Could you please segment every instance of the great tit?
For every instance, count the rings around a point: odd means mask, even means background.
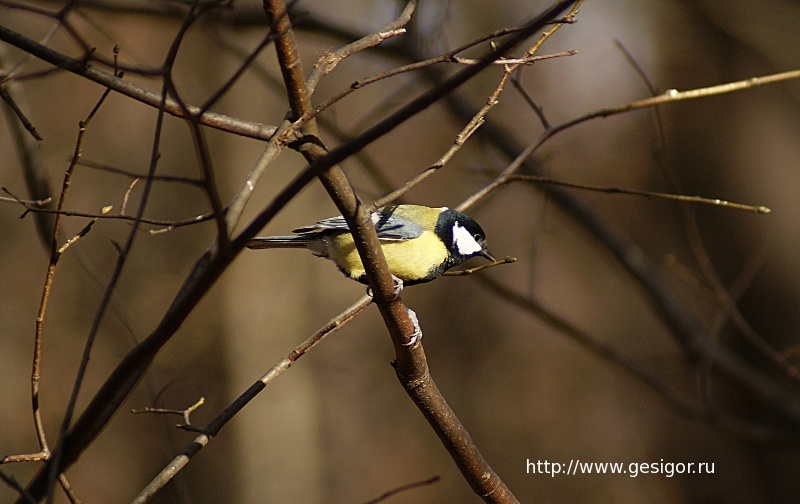
[[[381,244],[391,274],[402,281],[402,285],[412,285],[431,281],[449,269],[479,255],[493,262],[494,258],[488,250],[484,231],[473,219],[464,214],[446,207],[436,208],[414,205],[397,205],[380,208],[373,212],[371,217]],[[252,249],[277,248],[308,248],[314,255],[332,260],[345,275],[367,285],[365,272],[348,225],[342,215],[322,220],[314,224],[296,229],[293,236],[279,236],[257,237],[250,241],[247,246]]]

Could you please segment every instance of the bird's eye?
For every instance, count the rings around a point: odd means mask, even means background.
[[[478,242],[484,239],[483,238],[480,234],[477,233],[473,235],[473,238]]]

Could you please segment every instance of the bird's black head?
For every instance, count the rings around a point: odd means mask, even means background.
[[[445,269],[458,265],[470,258],[480,255],[491,261],[495,260],[488,248],[484,231],[472,218],[458,211],[446,209],[438,216],[435,232],[439,238],[443,241],[449,252],[448,264]]]

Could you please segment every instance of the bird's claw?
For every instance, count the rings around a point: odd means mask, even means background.
[[[388,301],[390,302],[395,300],[400,297],[403,290],[403,281],[398,276],[392,275],[393,284],[394,288],[394,292],[393,296]],[[367,296],[374,298],[373,293],[371,287],[368,286],[366,292]]]
[[[392,300],[399,298],[403,290],[404,286],[402,279],[399,278],[394,275],[392,275],[394,290],[394,296]]]

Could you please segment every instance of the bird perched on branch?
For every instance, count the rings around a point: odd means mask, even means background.
[[[405,286],[431,281],[446,271],[472,257],[481,256],[491,261],[496,260],[488,250],[484,231],[472,218],[460,212],[443,207],[437,208],[414,205],[397,205],[380,208],[372,213],[372,219],[391,274]],[[314,255],[332,260],[345,275],[362,283],[367,284],[365,271],[348,225],[342,215],[322,220],[314,224],[296,229],[293,236],[279,236],[257,237],[250,241],[247,246],[252,249],[277,248],[308,248]]]

